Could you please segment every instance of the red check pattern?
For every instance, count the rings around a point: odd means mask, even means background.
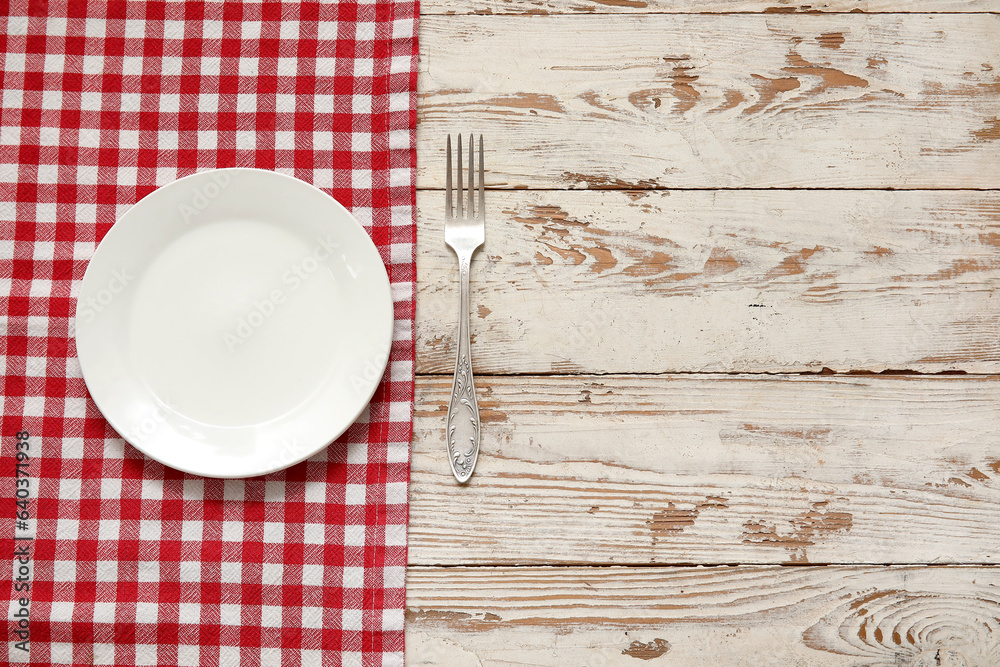
[[[20,1],[6,3],[0,31],[0,328],[2,436],[0,447],[1,588],[10,594],[5,653],[11,662],[63,665],[402,665],[409,458],[413,392],[415,95],[417,54],[417,0],[360,2]],[[389,269],[397,321],[389,366],[367,414],[323,453],[280,473],[244,480],[214,480],[183,474],[145,458],[113,432],[89,398],[75,354],[73,331],[74,294],[97,244],[123,211],[156,188],[200,170],[233,166],[272,169],[312,183],[345,204],[369,231]],[[17,525],[15,462],[17,432],[29,432],[30,520]],[[30,544],[30,591],[15,592],[11,553]],[[30,598],[30,656],[18,648],[18,598]]]

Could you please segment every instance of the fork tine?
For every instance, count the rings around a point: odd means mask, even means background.
[[[483,137],[480,133],[479,142],[479,203],[478,214],[480,218],[485,218],[484,184],[484,167],[483,144]]]
[[[446,205],[445,209],[446,219],[452,218],[453,209],[452,208],[452,148],[450,134],[447,138],[446,163]]]
[[[456,152],[458,174],[457,175],[457,212],[456,217],[461,220],[464,216],[463,205],[464,192],[463,187],[462,158],[462,136],[460,133],[457,138],[457,154]]]
[[[474,135],[470,134],[468,150],[468,214],[470,219],[475,216],[474,209],[474,194],[475,190],[474,169]]]

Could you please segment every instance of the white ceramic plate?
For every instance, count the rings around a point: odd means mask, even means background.
[[[292,465],[320,451],[348,428],[369,402],[385,369],[392,337],[393,307],[388,277],[378,251],[361,225],[335,199],[298,179],[259,169],[226,169],[195,174],[158,189],[128,210],[103,239],[86,271],[77,303],[76,334],[78,355],[87,387],[103,415],[126,440],[150,457],[182,471],[213,477],[244,477],[265,474]]]

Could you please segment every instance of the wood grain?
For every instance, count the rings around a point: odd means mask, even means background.
[[[1000,192],[1000,151],[1000,15],[1000,0],[823,0],[431,0],[422,4],[418,164],[417,372],[451,374],[457,297],[455,262],[441,241],[445,134],[474,131],[486,134],[489,193],[487,243],[473,265],[473,344],[483,422],[482,456],[470,485],[456,486],[446,465],[443,426],[451,377],[418,375],[411,480],[406,658],[411,665],[848,665],[852,666],[1000,665],[1000,523],[1000,311]],[[902,370],[988,374],[963,376],[843,375]],[[823,370],[823,375],[766,375]]]
[[[426,16],[422,22],[419,88],[418,187],[443,188],[445,136],[450,132],[483,132],[488,141],[487,184],[505,188],[897,188],[996,188],[1000,180],[1000,16],[932,14],[786,16],[782,15],[644,15],[632,16]]]
[[[520,665],[579,666],[650,665],[866,665],[874,667],[984,666],[1000,664],[1000,572],[991,567],[790,568],[744,567],[703,568],[411,568],[408,574],[407,665],[481,667]]]
[[[919,12],[968,13],[1000,11],[1000,2],[993,0],[824,0],[818,2],[807,2],[803,0],[424,0],[421,4],[421,14],[425,16],[440,14],[466,14],[489,15],[516,14],[526,15],[627,13],[640,14],[671,13],[802,13],[806,14],[855,12],[874,13]]]
[[[1000,302],[1000,192],[789,191],[640,191],[488,192],[487,240],[472,266],[473,355],[476,373],[530,373],[739,372],[887,370],[997,372],[1000,368]],[[419,373],[453,372],[458,298],[456,259],[443,243],[443,196],[435,191],[418,194],[418,247],[417,368]]]
[[[1000,549],[1000,377],[724,376],[574,377],[480,378],[478,384],[483,431],[477,472],[466,487],[455,484],[446,461],[443,425],[451,379],[421,376],[417,382],[411,482],[409,559],[412,565],[778,563],[996,563]]]

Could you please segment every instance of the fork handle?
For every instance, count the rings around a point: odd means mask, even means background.
[[[470,316],[469,308],[470,256],[459,256],[461,293],[458,343],[453,384],[447,417],[447,440],[449,460],[453,474],[459,483],[466,483],[473,473],[478,458],[480,439],[480,420],[473,377],[469,330]]]

